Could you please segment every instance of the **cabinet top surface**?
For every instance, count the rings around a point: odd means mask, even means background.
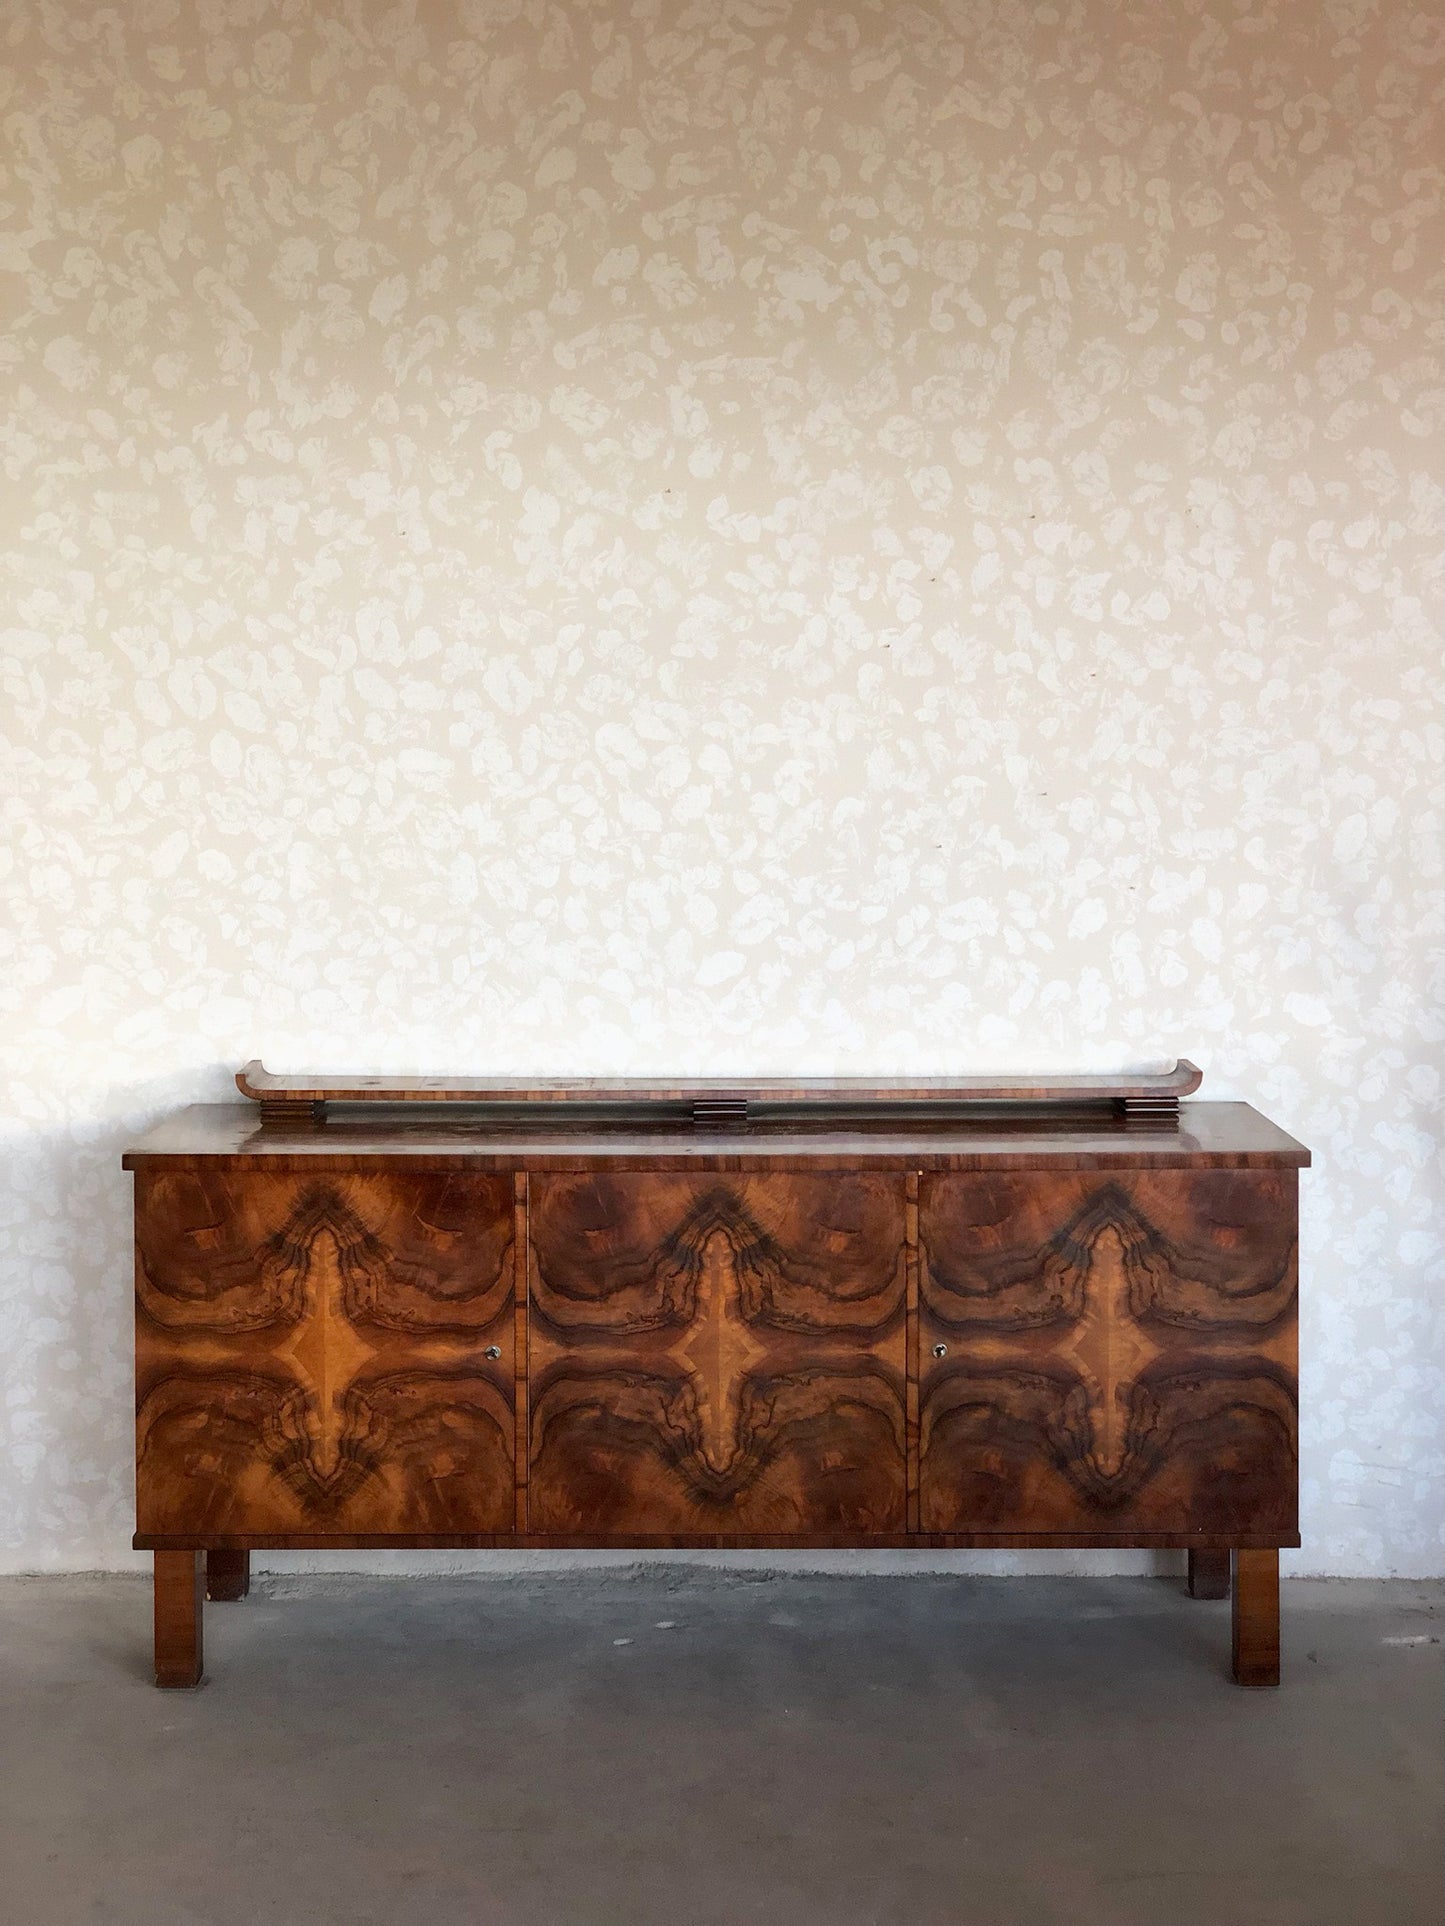
[[[621,1121],[487,1119],[394,1115],[333,1118],[321,1124],[262,1128],[255,1104],[197,1105],[165,1118],[123,1152],[124,1169],[220,1159],[267,1168],[301,1166],[359,1167],[391,1159],[496,1169],[859,1167],[937,1169],[1005,1168],[1304,1167],[1312,1161],[1305,1147],[1246,1103],[1192,1102],[1180,1106],[1178,1127],[1142,1128],[1111,1117],[888,1118],[872,1122],[792,1119],[733,1128]]]

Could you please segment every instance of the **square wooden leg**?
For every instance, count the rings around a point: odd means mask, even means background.
[[[1234,1553],[1233,1609],[1232,1618],[1233,1677],[1242,1686],[1273,1687],[1280,1683],[1279,1557],[1278,1550],[1239,1550]]]
[[[245,1551],[211,1549],[206,1552],[206,1598],[212,1601],[236,1601],[246,1597],[249,1590],[249,1553]]]
[[[1231,1570],[1230,1551],[1224,1550],[1191,1550],[1187,1553],[1188,1563],[1188,1590],[1191,1597],[1198,1599],[1222,1599],[1229,1596]]]
[[[202,1554],[195,1551],[158,1551],[154,1553],[154,1632],[156,1685],[168,1688],[190,1688],[200,1684],[203,1668],[202,1634],[204,1595]]]

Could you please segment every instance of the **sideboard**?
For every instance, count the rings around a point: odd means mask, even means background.
[[[242,1072],[248,1103],[188,1108],[157,1126],[123,1156],[136,1181],[137,1547],[155,1553],[156,1682],[191,1687],[201,1678],[203,1601],[244,1595],[250,1551],[291,1547],[1182,1547],[1195,1595],[1233,1598],[1233,1676],[1244,1685],[1279,1681],[1278,1549],[1297,1544],[1296,1175],[1310,1153],[1245,1103],[1178,1102],[1199,1074],[1184,1064],[1170,1077],[995,1086],[981,1080],[711,1085],[304,1082]]]

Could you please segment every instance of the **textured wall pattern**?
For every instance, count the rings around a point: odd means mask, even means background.
[[[16,1566],[126,1563],[131,1511],[128,1196],[114,1153],[135,1126],[180,1101],[226,1095],[229,1068],[256,1051],[277,1067],[627,1071],[1100,1067],[1195,1054],[1215,1095],[1247,1095],[1315,1145],[1304,1236],[1304,1569],[1445,1570],[1445,1316],[1442,1306],[1442,379],[1441,8],[1363,1],[875,1],[845,9],[804,0],[427,0],[391,7],[331,0],[11,0],[0,15],[5,784],[1,1005],[9,1123],[0,1224],[0,1559]]]

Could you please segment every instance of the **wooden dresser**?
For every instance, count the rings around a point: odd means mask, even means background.
[[[1278,1682],[1278,1549],[1297,1541],[1296,1178],[1309,1152],[1246,1104],[1186,1102],[1199,1074],[1184,1064],[1163,1077],[1008,1085],[979,1080],[701,1084],[285,1081],[251,1065],[237,1080],[252,1102],[183,1110],[124,1154],[136,1180],[137,1547],[155,1552],[157,1683],[190,1687],[202,1676],[202,1599],[242,1596],[250,1550],[328,1547],[1185,1547],[1195,1595],[1233,1597],[1234,1678],[1257,1686]]]

